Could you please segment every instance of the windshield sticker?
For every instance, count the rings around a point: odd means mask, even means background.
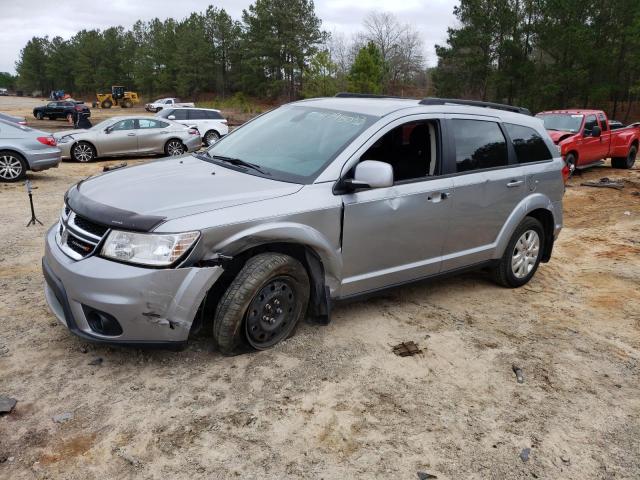
[[[581,118],[584,116],[580,114],[572,114],[571,117],[574,118]]]
[[[356,126],[360,126],[364,124],[367,118],[357,115],[351,115],[345,114],[338,112],[325,112],[313,111],[315,112],[310,112],[309,117],[312,118],[317,118],[321,120],[326,120],[333,121],[337,123],[341,123],[348,124]]]

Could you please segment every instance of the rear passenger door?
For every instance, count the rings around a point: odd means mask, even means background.
[[[164,152],[165,143],[168,138],[167,131],[168,124],[159,120],[151,118],[141,118],[137,120],[138,153],[160,153]]]
[[[490,259],[497,242],[498,236],[507,219],[526,193],[525,168],[517,163],[512,147],[508,143],[502,126],[494,117],[450,116],[448,122],[449,140],[454,154],[448,169],[452,170],[454,189],[451,201],[451,220],[443,251],[442,271],[448,271],[480,263]]]

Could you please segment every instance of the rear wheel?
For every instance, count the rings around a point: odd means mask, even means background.
[[[122,106],[124,108],[132,108],[133,106],[133,104],[131,100],[127,99],[123,101]]]
[[[637,154],[637,147],[634,145],[632,145],[628,153],[627,157],[615,157],[611,159],[611,163],[613,168],[622,169],[628,169],[632,168],[635,163]]]
[[[0,151],[0,180],[7,182],[18,182],[26,177],[27,164],[23,157],[15,152],[7,151]]]
[[[182,142],[176,139],[171,139],[173,140],[169,140],[165,146],[165,151],[166,155],[170,156],[174,156],[181,155],[185,153],[186,149]]]
[[[80,162],[84,163],[92,161],[96,155],[95,151],[92,145],[86,142],[80,142],[72,147],[71,155],[74,160]]]
[[[43,120],[44,118],[44,116],[42,112],[38,111],[35,116],[37,120]]]
[[[106,109],[110,109],[112,106],[113,105],[111,101],[110,100],[106,100],[102,102],[101,107]]]
[[[222,297],[217,307],[213,325],[213,336],[221,352],[226,355],[235,353],[240,345],[246,344],[256,350],[266,350],[292,335],[297,324],[305,315],[309,299],[309,280],[304,266],[297,260],[287,255],[278,253],[263,253],[249,259]]]
[[[529,282],[535,273],[539,265],[545,243],[544,229],[539,221],[531,217],[526,217],[515,230],[498,265],[494,270],[494,279],[501,285],[511,288],[519,287]]]
[[[204,141],[207,146],[211,146],[212,145],[219,140],[220,136],[215,130],[210,130],[206,132],[204,137]]]

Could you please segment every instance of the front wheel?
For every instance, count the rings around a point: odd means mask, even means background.
[[[72,147],[71,155],[73,160],[84,163],[92,161],[95,157],[95,151],[92,145],[86,142],[80,142]]]
[[[611,163],[613,168],[622,169],[631,169],[635,163],[637,154],[637,148],[634,144],[629,150],[627,157],[616,157],[612,158]]]
[[[26,176],[27,165],[25,161],[19,154],[9,151],[0,151],[0,180],[7,182],[16,182],[25,178]]]
[[[186,149],[183,143],[180,140],[175,139],[169,140],[165,146],[165,151],[166,155],[170,156],[174,156],[181,155],[185,153]]]
[[[234,354],[240,345],[246,344],[256,350],[266,350],[292,335],[298,322],[305,316],[310,294],[309,279],[303,265],[297,260],[287,255],[278,253],[263,253],[249,259],[222,297],[217,307],[213,325],[213,337],[220,351],[226,355]]]
[[[493,272],[496,282],[503,286],[511,288],[519,287],[529,282],[538,268],[545,243],[544,229],[539,221],[531,217],[526,217],[515,230],[502,257]]]

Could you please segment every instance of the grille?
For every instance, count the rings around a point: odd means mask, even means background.
[[[75,215],[73,222],[77,227],[96,236],[101,237],[105,234],[108,229],[108,227],[98,224],[77,215]]]
[[[108,233],[109,228],[77,215],[66,206],[61,216],[56,239],[59,246],[64,253],[75,260],[80,260],[93,254],[96,250],[104,237]]]

